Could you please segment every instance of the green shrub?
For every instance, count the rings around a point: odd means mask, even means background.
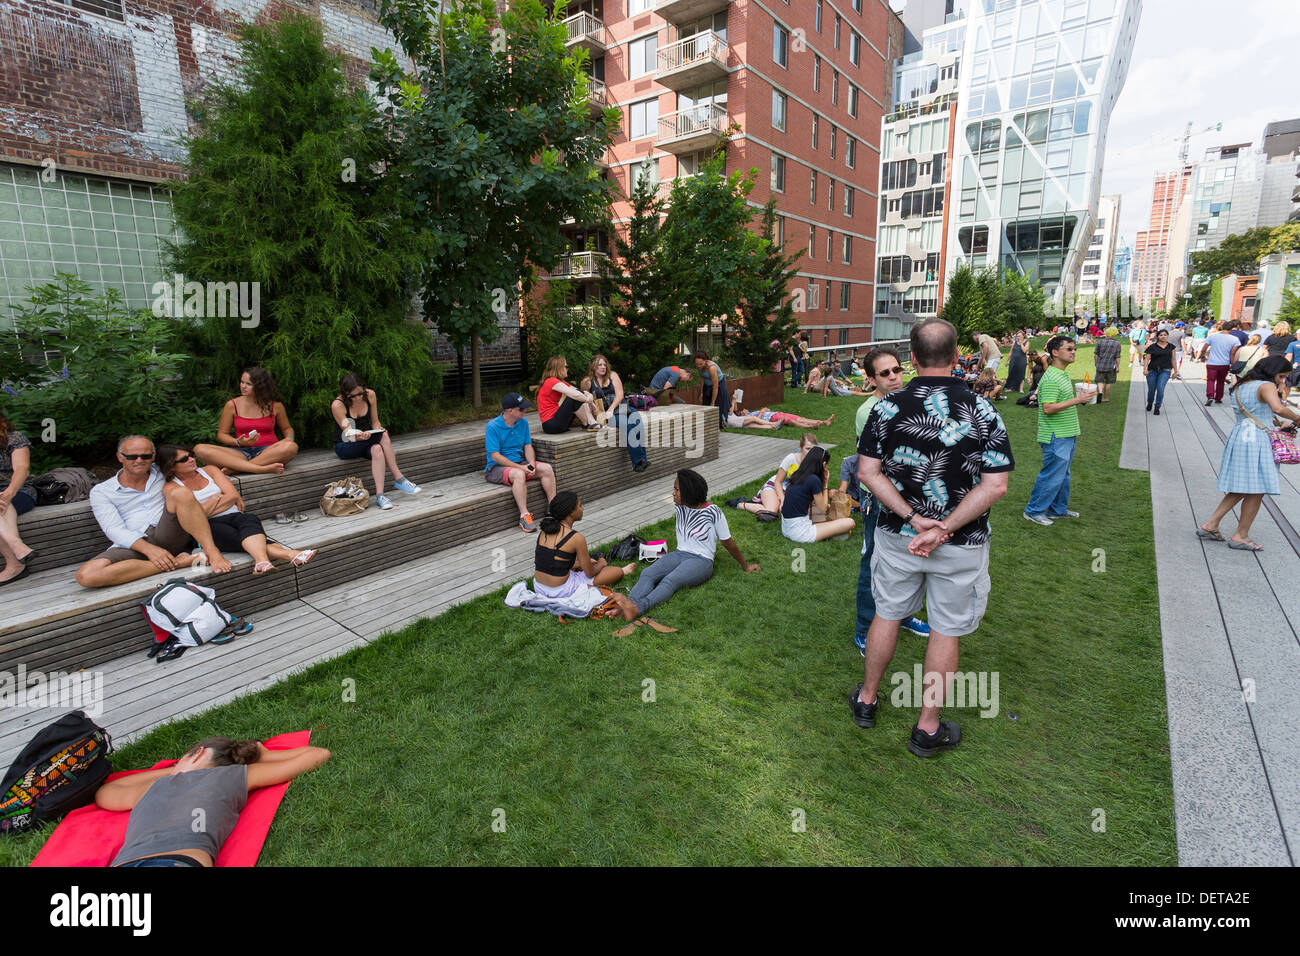
[[[16,337],[5,336],[0,351],[0,373],[6,384],[0,408],[33,441],[34,473],[67,463],[90,464],[110,460],[120,435],[144,433],[158,441],[195,442],[211,435],[217,413],[212,396],[188,388],[181,374],[188,358],[180,347],[182,322],[127,308],[116,288],[97,295],[88,284],[67,273],[58,273],[53,281],[34,287],[28,303],[15,308]],[[52,433],[53,442],[39,441],[39,435]]]

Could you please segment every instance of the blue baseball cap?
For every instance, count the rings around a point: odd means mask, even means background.
[[[503,411],[512,408],[516,408],[524,412],[533,406],[519,394],[514,392],[505,394],[501,401],[501,407]]]

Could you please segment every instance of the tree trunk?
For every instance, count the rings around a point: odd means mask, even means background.
[[[475,408],[482,406],[480,358],[479,347],[480,341],[478,333],[474,333],[471,342],[471,368],[472,390],[472,403]]]

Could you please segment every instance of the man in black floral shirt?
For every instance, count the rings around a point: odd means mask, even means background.
[[[977,630],[986,607],[989,590],[989,508],[1005,494],[1014,465],[1010,443],[1002,419],[993,406],[949,374],[957,358],[957,334],[953,326],[940,318],[916,324],[909,333],[916,378],[875,405],[859,442],[859,476],[881,504],[871,570],[877,607],[867,638],[864,682],[849,695],[853,719],[859,727],[874,727],[879,685],[896,649],[900,622],[918,613],[926,602],[931,630],[925,658],[921,716],[907,746],[916,756],[927,757],[959,745],[960,731],[956,722],[939,720],[943,698],[958,667],[959,638]]]

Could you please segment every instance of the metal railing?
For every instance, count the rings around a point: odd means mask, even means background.
[[[555,268],[550,274],[554,277],[581,278],[595,277],[601,275],[601,263],[608,260],[608,254],[594,251],[584,251],[570,254],[559,259]]]
[[[715,60],[722,66],[726,66],[728,43],[717,34],[710,30],[688,36],[658,51],[657,56],[657,72],[664,73],[701,62]]]
[[[835,353],[844,352],[843,358],[851,358],[856,351],[864,354],[872,348],[879,346],[892,346],[899,352],[900,360],[904,362],[910,361],[910,338],[901,339],[873,340],[868,342],[843,345],[836,345],[816,347],[808,347],[807,350],[811,357],[817,353],[828,353],[824,358],[834,360],[840,360],[841,356]]]
[[[571,43],[582,40],[588,39],[603,43],[604,25],[602,21],[590,13],[582,12],[566,18],[563,22],[567,30],[567,42]]]
[[[659,118],[659,132],[657,140],[661,143],[706,132],[714,133],[719,136],[725,135],[727,119],[726,109],[711,103],[668,114]]]

